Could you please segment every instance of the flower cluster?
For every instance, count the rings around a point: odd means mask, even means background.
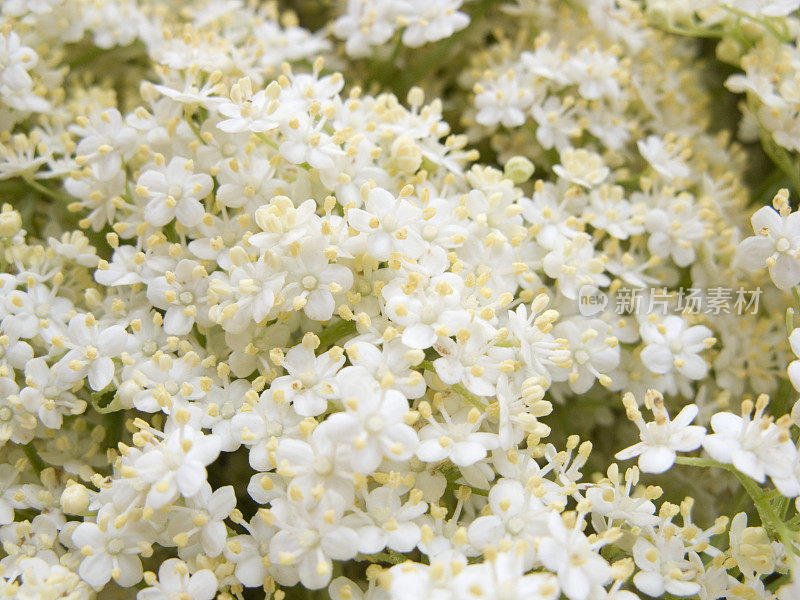
[[[9,0],[0,6],[0,191],[0,468],[0,594],[15,598],[243,600],[249,598],[609,600],[687,597],[786,600],[800,593],[796,540],[800,500],[799,404],[800,336],[787,293],[800,283],[800,223],[788,200],[799,141],[787,118],[797,120],[796,1],[709,2],[691,9],[623,1],[351,0],[281,12],[276,3],[206,0],[165,4],[146,0]],[[748,206],[752,191],[744,172],[757,152],[712,123],[721,87],[705,76],[714,63],[686,33],[721,36],[717,54],[752,39],[726,89],[747,95],[741,139],[755,133],[775,165],[773,206]],[[679,289],[763,285],[765,296],[757,313],[614,312],[617,294],[658,287],[671,308],[680,305]],[[609,304],[586,307],[587,292],[602,292]]]

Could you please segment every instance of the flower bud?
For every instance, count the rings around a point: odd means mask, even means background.
[[[0,215],[0,236],[7,237],[12,237],[18,233],[22,226],[22,221],[19,212],[12,210],[5,206]]]
[[[61,506],[64,512],[68,514],[81,515],[85,514],[89,506],[90,498],[88,489],[84,485],[73,482],[66,487],[61,496],[60,501]]]
[[[505,164],[504,171],[505,176],[509,178],[513,183],[518,184],[524,183],[526,181],[532,176],[535,170],[535,166],[527,157],[519,156],[514,156]]]

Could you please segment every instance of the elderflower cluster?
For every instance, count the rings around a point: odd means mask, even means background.
[[[338,600],[626,600],[672,598],[789,600],[800,596],[800,401],[800,221],[790,202],[800,193],[798,17],[796,0],[634,2],[630,0],[344,0],[322,3],[247,2],[243,0],[5,0],[0,12],[0,597],[33,600],[327,598]],[[702,50],[697,37],[718,39],[715,53]],[[722,60],[737,71],[717,81]],[[753,300],[742,310],[736,292]]]

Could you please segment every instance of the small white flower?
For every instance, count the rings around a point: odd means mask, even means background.
[[[567,528],[559,512],[551,511],[547,518],[548,536],[541,539],[538,550],[538,557],[547,569],[556,573],[563,593],[570,600],[587,600],[597,594],[599,589],[611,580],[611,567],[599,554],[597,545],[603,542],[590,542],[580,529],[583,524],[582,518],[578,518],[573,528]]]
[[[645,321],[641,326],[641,336],[645,346],[641,353],[641,361],[652,373],[665,374],[675,370],[689,379],[698,380],[704,378],[709,368],[707,361],[699,354],[716,343],[711,331],[708,327],[700,325],[688,327],[688,323],[683,317],[676,315],[669,315],[660,322]]]
[[[82,558],[78,571],[82,579],[93,587],[100,588],[113,578],[121,587],[129,587],[135,585],[142,579],[143,573],[139,555],[141,551],[140,545],[145,539],[143,534],[147,533],[148,528],[128,520],[118,527],[113,506],[107,504],[98,514],[97,523],[87,522],[81,523],[72,531],[71,540],[74,546],[81,552]]]
[[[397,197],[383,188],[376,187],[368,191],[364,209],[352,208],[347,213],[348,224],[354,229],[364,234],[366,241],[366,250],[375,258],[382,261],[387,260],[392,252],[398,252],[410,258],[418,258],[425,247],[418,228],[422,222],[422,210],[413,204],[403,195]]]
[[[365,474],[373,472],[379,465],[382,459],[404,461],[413,456],[418,444],[417,432],[406,424],[404,419],[409,411],[408,401],[401,392],[392,389],[382,390],[364,368],[350,367],[341,371],[337,376],[339,395],[346,410],[330,415],[325,423],[334,439],[353,445],[351,463],[355,471]]]
[[[793,360],[788,367],[788,375],[790,380],[796,391],[800,391],[800,360]],[[800,359],[800,328],[794,328],[789,336],[789,341],[792,351],[797,358]]]
[[[421,441],[417,450],[417,456],[423,461],[429,463],[439,462],[449,458],[454,464],[460,467],[468,467],[472,465],[486,457],[488,450],[498,447],[499,443],[497,435],[479,431],[483,417],[477,409],[469,409],[465,408],[451,416],[443,412],[444,422],[440,423],[432,420],[420,430],[419,435]]]
[[[137,592],[136,600],[171,600],[177,597],[189,597],[193,600],[212,600],[216,594],[217,588],[217,580],[213,572],[208,569],[201,569],[190,575],[186,563],[178,559],[173,558],[163,562],[159,568],[158,580],[152,572],[145,573],[145,578],[148,583],[149,587]]]
[[[693,580],[696,575],[694,567],[686,558],[686,549],[680,535],[668,536],[655,534],[652,541],[640,536],[633,545],[633,554],[637,567],[642,570],[635,575],[633,582],[639,590],[653,597],[660,597],[666,592],[675,596],[692,596],[700,592],[700,585]]]
[[[206,467],[216,459],[220,450],[220,439],[213,435],[204,435],[190,426],[181,426],[168,435],[162,444],[154,445],[137,458],[133,466],[138,477],[150,485],[145,504],[155,509],[161,508],[181,496],[191,498],[200,491],[207,478]]]
[[[422,501],[423,493],[419,490],[412,491],[408,501],[403,503],[398,492],[389,487],[379,487],[365,495],[365,510],[348,515],[343,522],[357,532],[359,540],[359,551],[365,554],[375,554],[387,547],[398,552],[410,552],[421,540],[420,527],[414,520],[426,512],[428,505]]]
[[[115,372],[115,367],[112,359],[120,355],[124,349],[129,335],[121,325],[102,327],[91,313],[76,315],[70,319],[66,338],[61,343],[70,349],[54,367],[56,375],[68,382],[73,382],[86,377],[91,388],[96,391],[102,390],[111,383]]]
[[[742,406],[742,417],[728,412],[718,412],[711,417],[711,426],[714,433],[706,436],[703,442],[703,447],[713,459],[726,464],[733,464],[738,470],[759,482],[764,483],[768,474],[771,478],[782,479],[790,477],[797,452],[797,449],[791,441],[787,428],[774,423],[763,414],[768,402],[767,396],[761,395],[755,405],[756,411],[752,413],[753,403],[747,400]]]
[[[637,141],[638,149],[642,155],[654,169],[668,181],[678,178],[683,179],[689,177],[691,171],[684,161],[688,156],[686,150],[672,140],[668,141],[656,135],[650,135],[646,139]]]
[[[582,149],[576,149],[569,147],[560,153],[561,164],[554,165],[553,170],[558,176],[570,182],[583,187],[592,188],[601,184],[610,175],[610,169],[604,165],[602,158],[599,154]]]
[[[772,280],[779,289],[788,289],[800,283],[800,212],[789,213],[788,208],[778,211],[768,206],[763,206],[751,218],[753,229],[756,234],[741,241],[737,251],[738,264],[749,270],[755,270],[767,266]],[[782,198],[788,198],[788,191]]]
[[[542,264],[546,274],[556,280],[559,291],[568,299],[575,300],[578,296],[578,290],[583,286],[605,287],[611,282],[605,272],[605,261],[603,257],[596,255],[592,242],[592,238],[586,233],[578,233],[571,239],[560,235],[554,242],[552,250],[545,256]]]
[[[205,208],[201,201],[213,190],[213,179],[206,173],[195,174],[193,161],[180,157],[173,157],[167,166],[157,164],[143,173],[137,181],[136,192],[148,200],[144,210],[144,218],[150,224],[156,227],[162,227],[176,218],[184,227],[193,227],[198,225],[205,214]]]
[[[661,473],[666,471],[674,464],[677,452],[689,452],[701,447],[706,431],[704,427],[690,425],[700,411],[696,404],[685,405],[672,421],[663,403],[663,396],[654,390],[649,390],[645,397],[645,404],[653,413],[655,421],[645,423],[637,406],[633,394],[627,393],[623,399],[628,418],[634,422],[639,429],[641,441],[634,445],[619,452],[614,456],[618,460],[626,460],[639,456],[639,468],[645,473]]]

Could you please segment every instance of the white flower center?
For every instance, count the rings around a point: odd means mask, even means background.
[[[306,275],[301,282],[304,289],[310,291],[316,288],[317,284],[318,284],[318,280],[315,276],[311,275]]]
[[[316,473],[321,476],[328,476],[334,471],[334,466],[331,460],[328,457],[320,456],[314,460],[313,468]]]
[[[382,418],[378,415],[372,415],[366,419],[365,425],[365,429],[371,434],[375,434],[379,432],[383,429],[383,423]]]
[[[518,517],[514,517],[508,521],[507,527],[508,531],[514,535],[518,535],[522,530],[524,526],[524,521]]]
[[[124,541],[120,538],[113,538],[107,542],[106,547],[109,554],[117,554],[121,552],[124,547]]]
[[[300,546],[306,548],[311,548],[317,546],[319,543],[320,537],[317,531],[310,529],[306,529],[299,535],[298,540]]]
[[[397,218],[393,215],[385,215],[381,220],[382,229],[387,232],[393,232],[397,227]]]
[[[306,388],[310,388],[317,384],[317,376],[315,372],[311,371],[306,371],[297,376],[302,385]]]
[[[783,253],[790,249],[790,243],[788,239],[784,237],[780,237],[776,242],[775,246],[777,251]]]
[[[180,199],[182,195],[183,191],[182,187],[178,185],[174,184],[169,187],[168,195],[173,197],[176,200]]]

